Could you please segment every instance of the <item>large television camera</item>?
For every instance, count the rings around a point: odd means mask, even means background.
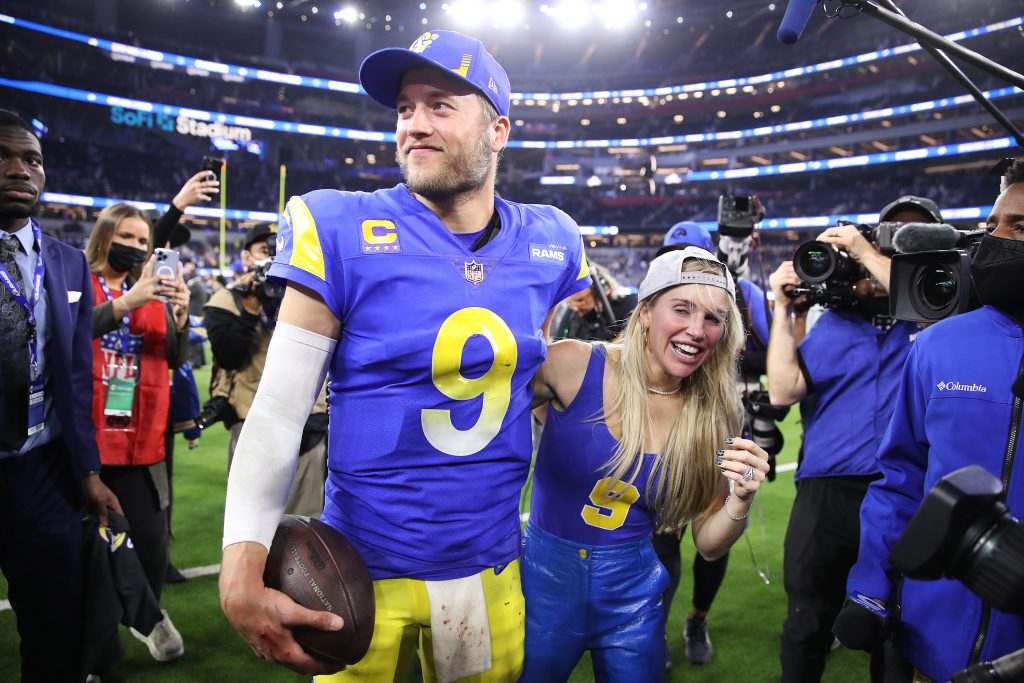
[[[910,578],[921,580],[936,580],[944,577],[960,581],[990,605],[1001,611],[1024,614],[1024,526],[1012,516],[1003,499],[1003,489],[1001,481],[979,465],[969,465],[943,477],[931,490],[891,550],[889,560],[896,569]]]
[[[805,297],[808,306],[816,304],[835,309],[848,309],[856,307],[861,300],[874,296],[874,288],[871,284],[870,275],[866,269],[844,250],[826,242],[813,240],[799,245],[793,257],[794,270],[806,286],[793,289],[789,295],[794,298]],[[885,222],[874,225],[859,224],[855,226],[862,235],[885,255],[890,256],[896,252],[893,239],[901,224]],[[841,221],[838,225],[855,225],[851,223]]]
[[[945,224],[924,224],[910,223],[903,226],[893,238],[897,253],[893,258],[890,275],[890,309],[892,317],[919,323],[931,323],[978,307],[970,275],[970,265],[980,242],[986,233],[984,229],[962,231]]]
[[[910,578],[929,581],[945,577],[958,580],[989,605],[1005,613],[1024,614],[1024,525],[1012,516],[1004,501],[1002,482],[981,466],[970,465],[943,477],[929,493],[891,550],[889,560],[896,569]],[[953,683],[1015,681],[1024,677],[1024,648],[991,662],[981,662],[953,675]]]
[[[890,551],[888,560],[897,571],[912,579],[930,581],[945,577],[959,581],[991,607],[1007,613],[1024,614],[1024,525],[1013,517],[1004,500],[1002,482],[980,465],[970,465],[946,475],[930,491]],[[833,631],[841,642],[852,649],[870,651],[890,635],[892,616],[886,606],[867,596],[853,592],[837,617]],[[1005,683],[1024,679],[1024,652],[1023,648],[989,662],[978,662],[953,675],[951,683]]]

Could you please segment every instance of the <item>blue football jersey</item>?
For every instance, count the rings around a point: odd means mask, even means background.
[[[517,506],[531,457],[530,381],[546,354],[540,327],[553,305],[591,284],[577,224],[556,208],[494,200],[502,227],[490,242],[473,253],[402,185],[370,194],[322,190],[291,200],[279,228],[276,260],[269,274],[315,290],[342,324],[342,331],[330,370],[329,470],[323,519],[346,535],[360,551],[374,579],[401,577],[437,580],[463,577],[510,561],[518,555],[520,525]]]
[[[536,457],[530,509],[531,522],[565,540],[589,546],[612,545],[637,541],[651,536],[658,519],[652,502],[659,477],[650,478],[657,459],[655,454],[644,454],[640,460],[640,468],[631,482],[613,480],[607,467],[618,445],[604,421],[603,383],[606,360],[602,347],[593,344],[589,362],[580,390],[570,405],[562,412],[550,406]]]

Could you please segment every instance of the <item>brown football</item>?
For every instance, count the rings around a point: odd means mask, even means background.
[[[332,632],[300,626],[294,630],[294,638],[310,654],[324,661],[341,665],[353,665],[364,657],[369,647],[374,627],[375,604],[372,583],[366,565],[352,544],[338,531],[318,520],[294,515],[284,515],[274,537],[264,572],[264,584],[283,592],[300,605],[311,609],[329,611],[340,616],[345,621],[342,630]]]

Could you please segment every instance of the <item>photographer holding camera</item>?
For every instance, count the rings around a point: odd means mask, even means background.
[[[989,606],[958,581],[943,580],[924,582],[901,577],[891,564],[889,552],[929,490],[946,475],[966,465],[977,463],[1001,480],[1007,506],[1019,516],[1024,510],[1024,488],[1019,481],[1024,465],[1017,466],[1024,379],[1024,158],[1017,158],[1004,177],[1004,188],[987,220],[988,234],[981,240],[969,268],[981,308],[940,321],[920,334],[903,370],[892,420],[876,454],[882,478],[869,487],[860,515],[861,539],[859,556],[846,585],[852,596],[836,622],[836,634],[852,648],[869,649],[886,638],[885,682],[947,681],[959,670],[1003,656],[1024,646],[1024,605],[1017,605],[1016,615]],[[991,546],[972,549],[974,555],[998,554],[998,541]],[[974,681],[1004,679],[989,671]]]
[[[593,281],[592,286],[573,295],[557,308],[550,325],[550,336],[552,340],[575,339],[586,341],[611,341],[620,333],[637,302],[636,295],[621,287],[606,267],[591,261],[590,266]]]
[[[797,489],[784,544],[784,584],[788,599],[788,615],[783,627],[781,657],[783,681],[820,681],[833,638],[831,627],[846,595],[844,578],[858,556],[860,504],[871,482],[879,476],[875,453],[892,412],[899,374],[918,328],[909,322],[891,320],[887,315],[890,260],[863,233],[877,240],[882,231],[842,225],[825,230],[816,241],[800,247],[793,261],[817,266],[834,257],[833,265],[819,270],[822,275],[834,269],[836,278],[808,285],[797,273],[793,262],[784,262],[769,278],[776,302],[767,356],[768,389],[772,405],[790,405],[802,401],[804,436],[795,480]],[[933,201],[905,196],[882,210],[882,218],[935,222],[940,217]],[[828,308],[798,345],[794,332],[793,309],[816,292]]]
[[[261,379],[283,291],[280,285],[266,280],[266,274],[274,254],[273,241],[276,226],[270,223],[260,223],[249,230],[243,241],[241,257],[245,272],[237,281],[213,294],[205,308],[205,323],[214,360],[209,401],[196,421],[204,429],[222,419],[229,430],[228,465],[230,469],[236,444]],[[326,392],[323,388],[303,431],[299,464],[285,510],[286,513],[318,517],[322,511],[326,473]]]

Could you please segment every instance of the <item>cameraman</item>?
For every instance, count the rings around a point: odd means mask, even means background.
[[[574,294],[561,304],[553,317],[550,329],[551,340],[574,339],[586,341],[612,341],[621,330],[637,302],[636,295],[630,293],[619,285],[606,267],[594,262],[589,263],[593,279],[592,286]],[[606,313],[606,301],[611,313]]]
[[[799,344],[794,334],[794,289],[802,285],[791,260],[783,263],[770,277],[775,306],[767,355],[768,385],[771,405],[791,405],[801,401],[804,431],[800,462],[794,477],[797,489],[784,544],[784,585],[788,599],[788,615],[783,627],[781,655],[783,681],[819,681],[833,640],[831,628],[845,596],[845,577],[856,559],[859,539],[859,507],[870,483],[879,476],[874,454],[892,412],[899,374],[918,328],[914,324],[887,317],[890,261],[853,225],[842,225],[825,230],[817,239],[844,250],[872,276],[853,285],[857,295],[849,307],[827,309]],[[920,210],[918,220],[927,216]]]
[[[261,379],[282,293],[277,285],[266,282],[266,271],[273,257],[273,246],[270,240],[275,237],[275,225],[261,222],[249,230],[244,238],[241,259],[246,272],[235,283],[214,293],[205,307],[205,323],[214,359],[213,373],[211,377],[211,401],[203,408],[210,421],[224,420],[230,434],[228,449],[228,465],[230,469],[236,443]],[[299,464],[285,510],[286,513],[318,517],[322,513],[326,472],[326,391],[322,390],[302,434]]]
[[[1021,404],[1024,397],[1024,157],[1015,160],[1004,178],[1004,187],[987,222],[989,233],[982,239],[970,268],[974,287],[982,308],[941,321],[920,334],[902,372],[894,414],[876,455],[882,478],[870,486],[861,509],[861,550],[847,582],[847,589],[889,604],[888,624],[849,602],[840,620],[854,620],[862,626],[845,640],[882,640],[891,628],[891,643],[886,646],[885,682],[944,681],[970,664],[988,661],[1024,647],[1024,616],[993,610],[958,581],[921,582],[900,577],[887,560],[891,548],[930,489],[944,476],[968,464],[979,464],[1003,481],[1007,504],[1018,516],[1024,513],[1024,464],[1015,464],[1020,448]]]

